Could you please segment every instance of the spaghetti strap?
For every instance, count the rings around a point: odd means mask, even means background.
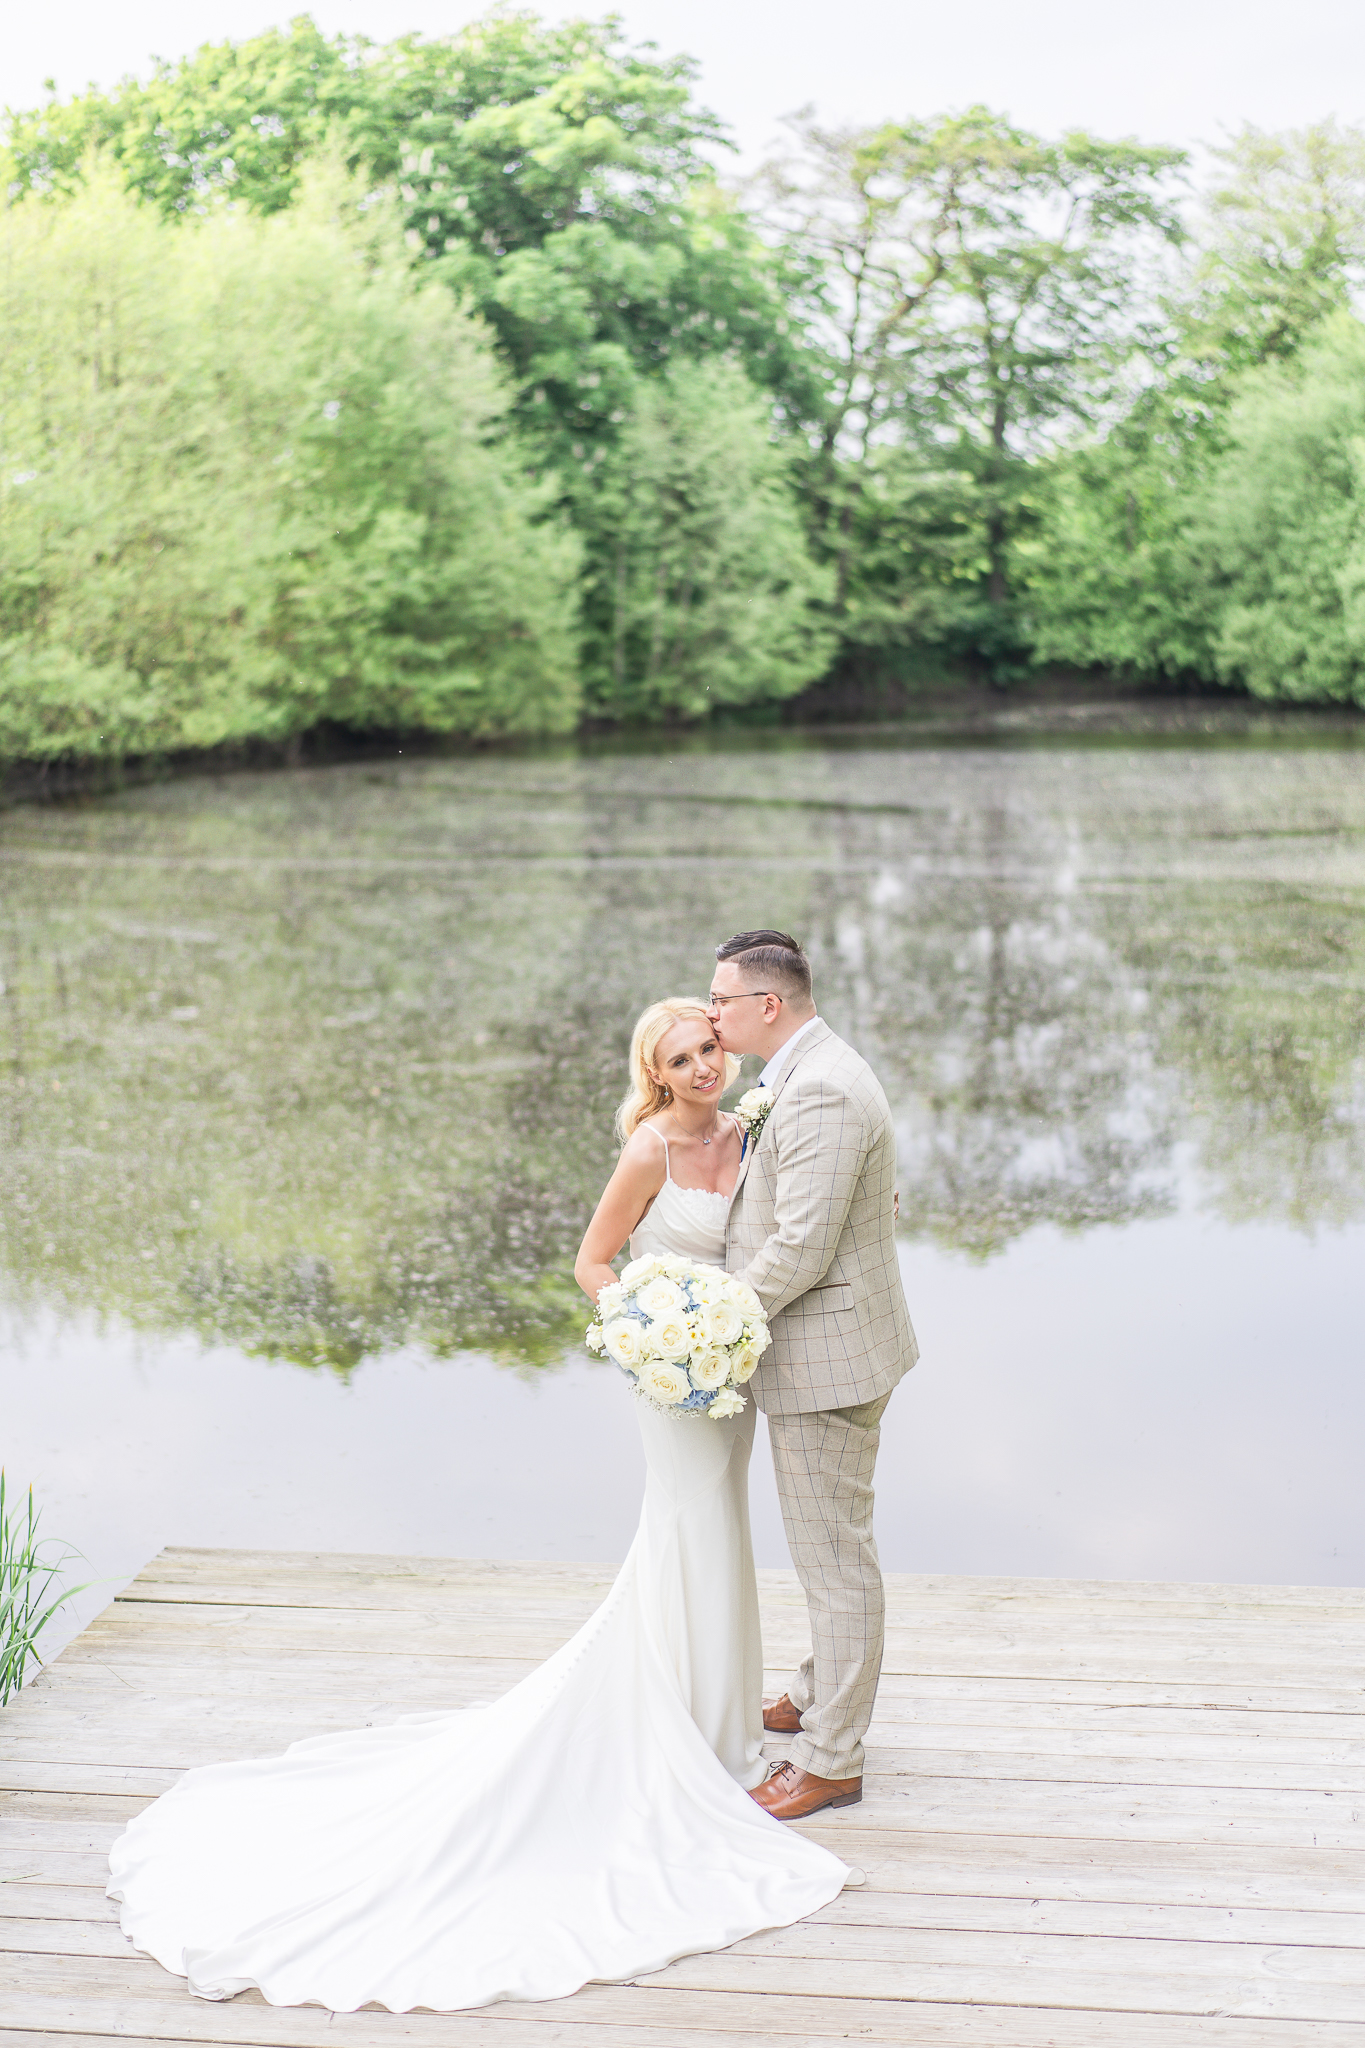
[[[668,1141],[652,1122],[646,1126],[658,1137],[663,1145],[665,1153],[666,1180],[671,1182],[671,1162],[669,1156]]]

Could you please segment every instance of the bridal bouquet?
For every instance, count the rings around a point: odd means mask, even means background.
[[[738,1388],[750,1378],[771,1340],[766,1315],[756,1294],[744,1282],[712,1266],[682,1257],[650,1255],[627,1264],[619,1281],[600,1289],[597,1312],[585,1335],[588,1350],[611,1357],[633,1381],[633,1391],[656,1407],[674,1413],[705,1413],[717,1421],[741,1412],[745,1404]]]

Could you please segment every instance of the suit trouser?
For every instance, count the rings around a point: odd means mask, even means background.
[[[863,1769],[863,1738],[870,1720],[880,1672],[884,1639],[884,1592],[872,1527],[874,1470],[887,1394],[853,1407],[768,1415],[770,1441],[788,1546],[808,1603],[813,1647],[788,1686],[788,1696],[803,1715],[802,1731],[791,1743],[788,1756],[799,1768],[829,1779],[857,1778]]]

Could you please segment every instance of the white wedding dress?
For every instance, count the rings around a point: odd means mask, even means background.
[[[110,1893],[130,1940],[210,2000],[256,1987],[271,2004],[449,2010],[565,1996],[591,1980],[623,1980],[802,1917],[828,1903],[852,1876],[842,1862],[763,1812],[744,1789],[761,1781],[761,1649],[746,1494],[755,1407],[730,1420],[669,1416],[637,1403],[649,1468],[640,1526],[611,1594],[583,1628],[541,1667],[494,1704],[297,1742],[282,1757],[195,1769],[131,1823],[112,1849]],[[727,1197],[677,1187],[670,1176],[631,1242],[632,1256],[668,1250],[723,1265]]]

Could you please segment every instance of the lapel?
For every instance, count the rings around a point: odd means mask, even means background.
[[[764,1123],[764,1131],[792,1074],[810,1052],[833,1036],[832,1030],[822,1018],[818,1018],[784,1066],[772,1090],[773,1107]],[[761,1131],[759,1137],[746,1144],[732,1198],[732,1204],[739,1194],[763,1136]]]
[[[784,1066],[772,1091],[775,1106],[793,1074],[811,1052],[835,1035],[822,1018],[818,1017]]]

